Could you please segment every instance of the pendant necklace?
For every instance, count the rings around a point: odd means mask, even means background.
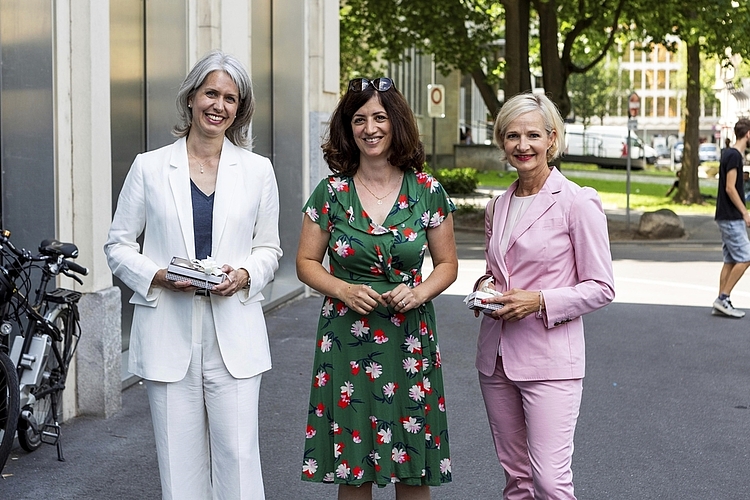
[[[215,155],[207,160],[205,160],[205,163],[201,163],[199,159],[190,153],[189,149],[186,148],[189,155],[191,157],[199,164],[200,168],[200,174],[204,174],[204,165],[207,164],[215,158],[219,156],[221,154],[221,150]]]
[[[397,185],[386,194],[381,197],[377,196],[364,182],[360,176],[360,182],[365,189],[377,200],[377,205],[382,205],[382,200],[387,197],[395,191],[401,184],[401,182],[397,183]],[[402,176],[399,176],[399,181],[400,181]]]

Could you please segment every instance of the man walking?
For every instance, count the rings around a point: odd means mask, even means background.
[[[750,119],[742,118],[734,126],[736,141],[733,147],[724,149],[721,155],[715,220],[721,232],[724,263],[720,275],[719,297],[713,303],[713,314],[742,319],[746,312],[734,308],[730,300],[731,291],[750,265],[750,240],[747,233],[747,227],[750,227],[750,214],[746,208],[743,184],[743,168],[746,148],[750,139]]]

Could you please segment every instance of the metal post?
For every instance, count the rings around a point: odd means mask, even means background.
[[[628,126],[627,145],[627,149],[626,153],[627,157],[626,162],[626,216],[628,231],[630,228],[630,185],[631,163],[631,130]]]
[[[437,168],[436,147],[436,118],[432,117],[432,154],[431,159],[433,171],[433,174],[437,175],[438,166]]]

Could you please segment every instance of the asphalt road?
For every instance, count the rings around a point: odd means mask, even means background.
[[[684,241],[677,243],[613,243],[617,298],[613,304],[586,317],[587,369],[573,465],[577,496],[582,500],[623,499],[750,499],[750,359],[750,319],[736,320],[712,316],[710,305],[716,293],[721,254],[717,243]],[[153,440],[144,386],[137,385],[123,392],[123,411],[107,420],[80,417],[64,425],[63,436],[67,463],[57,462],[54,448],[46,446],[30,455],[17,448],[0,481],[0,499],[158,499],[160,495]],[[444,366],[453,463],[453,483],[433,489],[433,500],[501,499],[504,477],[493,450],[473,362],[478,323],[461,302],[476,276],[483,272],[481,234],[459,232],[460,279],[435,301]],[[261,397],[261,442],[267,500],[315,500],[335,497],[335,487],[300,482],[300,475],[315,323],[321,298],[311,297],[290,303],[267,314],[274,368],[264,376]],[[750,309],[750,279],[745,278],[732,295],[735,306]],[[393,487],[375,491],[375,499],[395,499]]]

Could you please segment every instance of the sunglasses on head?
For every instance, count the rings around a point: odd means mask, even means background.
[[[385,92],[394,86],[393,81],[389,78],[385,77],[381,77],[373,80],[370,80],[366,78],[359,78],[350,80],[348,87],[348,91],[361,92],[371,86],[378,92]]]

